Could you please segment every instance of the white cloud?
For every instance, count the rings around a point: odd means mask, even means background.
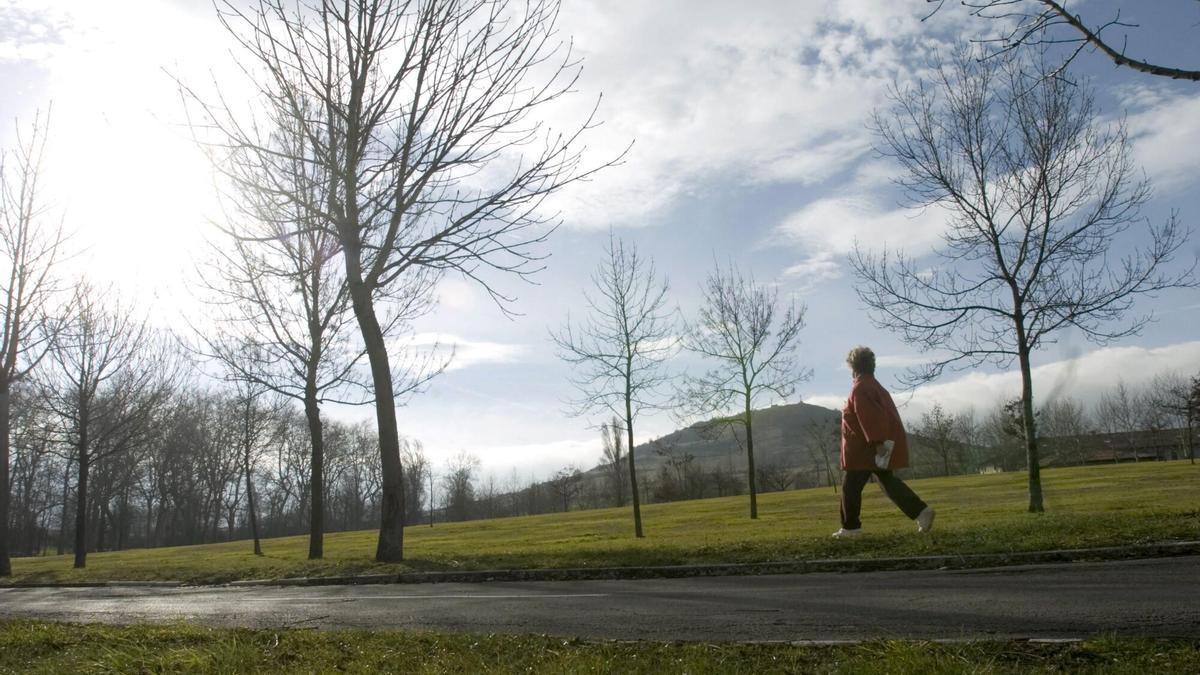
[[[477,446],[471,450],[481,461],[481,474],[492,474],[501,485],[514,471],[523,483],[527,483],[530,477],[543,481],[556,471],[568,466],[573,466],[582,470],[587,470],[598,464],[601,454],[601,443],[597,433],[593,439],[566,439],[528,444]]]
[[[1106,393],[1122,382],[1133,388],[1147,384],[1158,374],[1168,372],[1197,373],[1200,369],[1200,340],[1157,348],[1115,347],[1097,349],[1076,358],[1048,363],[1032,368],[1035,404],[1040,406],[1049,400],[1069,396],[1090,409]],[[971,372],[953,379],[920,386],[910,392],[892,391],[903,418],[910,424],[938,403],[950,413],[973,410],[980,416],[1001,402],[1020,396],[1020,375],[1015,366],[1011,371],[1000,373]],[[803,398],[804,402],[837,410],[844,404],[846,394],[821,393]],[[897,367],[925,362],[919,357],[880,357],[879,366],[884,367],[883,361],[893,362],[888,367]],[[890,388],[893,384],[885,380],[884,384]]]
[[[531,350],[525,345],[470,340],[454,335],[428,332],[415,334],[406,343],[417,348],[428,348],[438,345],[441,349],[454,348],[454,357],[447,370],[452,371],[487,364],[500,364],[517,362],[530,355]]]
[[[1160,191],[1170,191],[1194,187],[1200,170],[1200,130],[1200,94],[1182,95],[1151,94],[1156,90],[1137,90],[1144,93],[1127,101],[1140,108],[1128,115],[1128,128],[1132,139],[1135,158]]]
[[[437,288],[438,304],[447,309],[459,312],[475,308],[478,304],[480,295],[475,285],[466,279],[454,278],[440,280]]]
[[[841,268],[832,251],[821,251],[802,260],[786,268],[783,273],[783,278],[798,280],[801,284],[801,289],[810,289],[824,282],[836,279],[842,276]]]
[[[580,89],[605,94],[599,114],[604,123],[587,140],[593,157],[608,159],[636,140],[624,163],[554,201],[570,226],[638,225],[651,221],[665,208],[711,181],[727,186],[779,183],[818,184],[853,166],[869,151],[868,116],[894,78],[905,79],[909,64],[938,44],[932,30],[918,21],[922,8],[899,3],[829,2],[779,2],[759,4],[749,11],[736,3],[675,0],[656,2],[596,2],[574,3],[561,19],[585,65]],[[595,101],[582,94],[558,111],[564,120],[576,116]]]
[[[871,249],[886,245],[892,248],[902,248],[914,254],[926,253],[939,239],[940,234],[946,230],[948,213],[935,207],[920,210],[897,208],[889,210],[881,206],[876,199],[864,194],[818,199],[787,217],[778,228],[780,233],[797,242],[824,252],[843,255],[853,251],[855,241],[859,241]]]
[[[1035,403],[1039,405],[1058,396],[1069,396],[1089,407],[1121,380],[1133,388],[1147,383],[1156,375],[1165,372],[1195,373],[1200,370],[1200,340],[1155,348],[1147,348],[1132,346],[1095,349],[1074,359],[1048,363],[1035,367],[1032,372]],[[919,387],[913,391],[911,397],[897,395],[897,404],[903,404],[902,414],[910,420],[929,409],[938,401],[948,410],[957,411],[972,407],[981,412],[991,407],[1001,400],[1014,398],[1020,395],[1020,375],[1015,368],[1005,373],[970,373],[953,380]]]
[[[930,357],[917,354],[896,354],[892,355],[878,355],[876,359],[877,368],[894,369],[904,369],[920,365],[929,362]]]

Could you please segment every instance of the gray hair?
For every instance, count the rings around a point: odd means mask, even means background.
[[[864,374],[869,375],[873,375],[875,371],[876,363],[875,353],[869,348],[861,345],[855,347],[849,351],[846,360],[852,371],[856,375]]]

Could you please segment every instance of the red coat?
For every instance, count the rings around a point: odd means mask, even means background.
[[[908,448],[906,436],[899,413],[890,395],[872,375],[860,375],[855,381],[842,413],[841,467],[846,470],[876,470],[874,445],[891,439],[895,444],[888,469],[893,470],[908,467]]]

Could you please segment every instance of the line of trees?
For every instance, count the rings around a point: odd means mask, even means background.
[[[91,417],[92,433],[83,442],[74,409],[56,409],[33,384],[19,386],[13,400],[10,511],[6,522],[11,552],[18,555],[73,552],[77,561],[85,561],[88,552],[254,538],[255,553],[262,553],[259,538],[307,533],[312,507],[311,438],[303,409],[283,399],[230,388],[208,388],[193,379],[181,377],[166,388],[119,392],[123,379],[96,395]],[[378,441],[371,423],[348,424],[334,421],[325,423],[325,473],[320,500],[326,532],[372,528],[379,517],[382,478],[376,457]],[[409,525],[418,522],[427,505],[427,491],[421,483],[429,466],[419,442],[404,438],[402,452],[411,475],[422,477],[407,487]],[[86,476],[81,476],[81,457],[86,463]]]

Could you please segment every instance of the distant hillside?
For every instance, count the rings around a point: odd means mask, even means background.
[[[798,403],[773,406],[755,411],[753,419],[756,464],[760,466],[771,464],[790,467],[813,462],[809,448],[818,445],[833,453],[837,452],[839,412],[815,405]],[[667,459],[667,454],[690,454],[700,465],[708,467],[730,463],[737,469],[744,470],[745,460],[744,440],[745,434],[743,427],[723,425],[705,433],[704,424],[698,424],[637,445],[634,451],[639,472],[657,470]],[[601,467],[596,467],[587,473],[599,471]]]

